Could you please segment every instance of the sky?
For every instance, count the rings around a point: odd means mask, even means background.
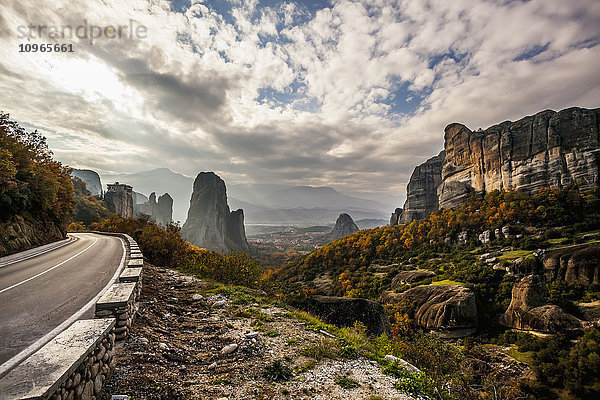
[[[136,172],[162,167],[193,177],[200,171],[215,171],[228,183],[278,183],[290,185],[330,186],[342,191],[402,196],[413,168],[443,149],[443,127],[459,121],[474,130],[548,109],[558,110],[573,106],[595,108],[600,106],[600,2],[593,0],[453,0],[409,1],[377,0],[287,1],[265,0],[88,0],[0,0],[0,109],[30,129],[38,129],[46,135],[57,160],[76,168],[90,168],[103,174]],[[72,44],[73,53],[18,52],[20,44]],[[65,26],[84,27],[73,38]],[[104,29],[102,37],[93,37],[92,25]],[[125,26],[119,39],[116,35],[117,26]]]

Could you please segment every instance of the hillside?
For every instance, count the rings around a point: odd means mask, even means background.
[[[64,238],[66,225],[73,211],[73,190],[69,168],[52,159],[52,153],[47,146],[45,138],[35,131],[27,132],[15,122],[9,119],[8,113],[0,115],[0,256],[17,252]]]

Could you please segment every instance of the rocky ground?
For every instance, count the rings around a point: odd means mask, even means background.
[[[114,375],[105,387],[103,399],[110,399],[112,395],[130,395],[135,399],[392,399],[412,399],[394,388],[395,379],[382,373],[378,363],[361,358],[352,360],[334,356],[335,343],[328,333],[313,330],[295,314],[246,289],[217,286],[194,277],[148,265],[144,270],[142,295],[137,316],[129,338],[116,351],[117,366]]]

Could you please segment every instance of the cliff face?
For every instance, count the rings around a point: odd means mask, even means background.
[[[173,200],[167,192],[159,198],[157,203],[155,192],[152,192],[147,202],[139,204],[134,204],[134,214],[144,213],[151,216],[159,225],[166,226],[172,222]]]
[[[404,210],[400,218],[400,222],[408,222],[426,217],[432,212],[437,211],[439,207],[437,195],[437,189],[440,185],[442,180],[441,173],[444,160],[445,152],[441,151],[437,156],[433,157],[415,168],[407,187],[407,199],[404,205]]]
[[[0,257],[18,252],[46,244],[63,239],[65,236],[60,225],[56,222],[41,216],[17,215],[9,218],[8,220],[0,222]]]
[[[569,108],[558,112],[547,110],[514,122],[507,121],[484,130],[473,132],[462,124],[454,123],[445,127],[445,151],[415,169],[407,189],[407,201],[403,210],[402,223],[426,216],[437,209],[458,207],[463,204],[472,192],[483,193],[494,190],[510,189],[533,193],[544,187],[564,187],[577,182],[582,190],[594,189],[600,183],[600,109]]]
[[[231,213],[227,201],[226,187],[224,181],[212,172],[202,172],[195,178],[187,219],[182,228],[182,237],[191,243],[210,250],[243,251],[248,250],[243,223],[243,213],[241,209]]]
[[[101,182],[100,177],[95,171],[89,170],[77,169],[73,169],[72,176],[76,177],[80,179],[86,183],[87,190],[92,193],[92,195],[98,196],[102,194],[102,186]]]

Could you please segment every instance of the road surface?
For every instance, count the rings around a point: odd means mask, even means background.
[[[111,280],[119,267],[124,254],[123,242],[117,237],[88,233],[73,233],[68,235],[75,239],[66,245],[20,261],[13,259],[0,264],[0,366],[19,354],[25,349],[29,348],[64,322],[68,320],[99,294]],[[93,318],[94,313],[92,306],[79,319]]]

